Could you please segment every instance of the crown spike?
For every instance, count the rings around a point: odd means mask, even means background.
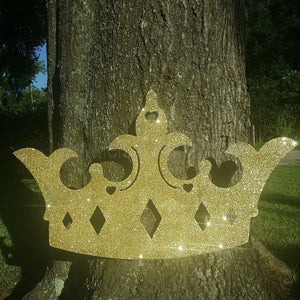
[[[152,90],[149,90],[146,96],[146,100],[145,109],[148,109],[149,107],[156,109],[158,108],[157,94]]]

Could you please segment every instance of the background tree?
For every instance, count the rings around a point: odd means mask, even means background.
[[[0,35],[0,88],[2,92],[2,101],[7,102],[9,98],[20,98],[23,90],[31,84],[33,78],[43,67],[39,61],[36,53],[37,47],[42,45],[45,41],[46,33],[46,6],[44,0],[29,0],[27,1],[13,0],[11,1],[1,1],[0,6],[0,24],[1,28]]]
[[[299,139],[300,123],[300,72],[299,56],[300,50],[300,2],[295,0],[284,1],[282,0],[263,1],[255,0],[247,0],[248,15],[247,46],[246,59],[248,87],[251,98],[252,121],[256,128],[256,139],[259,141],[264,141],[279,135],[292,136]]]
[[[247,141],[250,123],[249,99],[246,88],[244,56],[245,36],[245,9],[243,1],[167,1],[137,1],[133,3],[102,1],[88,1],[84,2],[52,0],[48,2],[49,26],[48,48],[50,109],[49,115],[50,141],[53,148],[64,147],[73,148],[81,157],[68,165],[69,176],[63,178],[65,184],[74,188],[82,187],[88,180],[87,168],[117,135],[134,131],[132,124],[144,102],[147,91],[151,88],[157,92],[160,106],[166,111],[169,122],[169,131],[180,131],[192,137],[195,147],[175,152],[170,166],[176,175],[184,178],[189,175],[199,159],[208,158],[214,163],[213,180],[220,185],[231,184],[232,167],[225,184],[216,177],[220,164],[231,158],[222,154],[229,144],[241,141]],[[272,299],[273,295],[261,270],[255,250],[247,246],[183,259],[151,261],[126,261],[71,255],[52,250],[52,258],[68,261],[53,261],[43,280],[27,298],[68,299],[117,298],[126,299],[169,298],[180,299],[207,298],[243,298]],[[126,176],[126,167],[104,163],[105,175],[115,177]]]
[[[14,292],[13,299],[19,299],[24,292],[32,288],[41,277],[45,268],[47,251],[42,250],[38,232],[46,229],[44,223],[37,221],[43,214],[40,210],[40,217],[36,204],[39,203],[31,191],[23,188],[18,175],[24,178],[24,172],[16,166],[12,155],[13,149],[34,145],[41,149],[48,150],[47,131],[47,98],[45,90],[37,90],[32,84],[34,77],[43,67],[38,58],[36,51],[46,40],[46,6],[44,0],[11,0],[9,1],[0,1],[0,188],[1,192],[0,203],[0,298],[4,299],[12,290],[18,281],[18,285]],[[5,232],[9,233],[9,239],[5,238]],[[11,238],[14,246],[8,242]],[[15,228],[17,223],[21,230]]]

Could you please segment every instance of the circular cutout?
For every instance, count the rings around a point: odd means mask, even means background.
[[[75,157],[70,159],[63,163],[60,170],[60,178],[63,184],[67,187],[74,190],[83,188],[89,182],[91,177],[88,171],[88,167],[85,161],[84,160],[77,157]]]

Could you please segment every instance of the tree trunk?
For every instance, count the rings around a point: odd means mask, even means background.
[[[246,88],[244,57],[245,35],[245,9],[243,1],[199,0],[98,1],[48,0],[49,28],[48,54],[49,122],[52,148],[67,147],[76,151],[80,157],[66,165],[63,180],[66,185],[77,188],[84,186],[88,180],[87,167],[96,160],[102,160],[98,153],[103,153],[113,139],[125,133],[134,133],[135,118],[143,106],[148,90],[153,89],[157,94],[160,107],[167,113],[169,132],[177,131],[192,137],[194,148],[179,149],[173,153],[170,168],[175,175],[182,178],[195,173],[198,160],[208,158],[213,163],[212,180],[220,186],[229,185],[235,170],[219,166],[223,161],[234,158],[222,154],[231,143],[247,141],[250,127],[249,99]],[[86,257],[81,255],[71,255],[72,263],[58,260],[49,267],[44,279],[26,298],[31,299],[216,299],[274,299],[261,269],[256,251],[247,245],[242,247],[186,258],[167,260],[144,260],[136,261]],[[104,167],[105,174],[119,179],[126,175],[126,167],[105,162]],[[58,252],[53,251],[58,259],[63,260]]]

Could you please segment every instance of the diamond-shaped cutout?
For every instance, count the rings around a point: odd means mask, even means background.
[[[151,238],[153,238],[154,234],[156,231],[159,224],[161,220],[161,216],[155,206],[151,199],[150,199],[147,204],[140,219],[144,226],[146,230],[150,237]]]
[[[210,215],[203,203],[201,203],[194,217],[202,231],[204,231],[207,226],[209,226]]]
[[[105,219],[101,211],[98,206],[97,206],[94,211],[92,217],[91,216],[90,221],[94,229],[97,234],[97,236],[100,232],[105,222]]]
[[[229,208],[227,212],[226,217],[228,221],[231,225],[233,224],[236,218],[236,214],[234,210],[231,208]]]
[[[67,230],[68,230],[73,222],[73,221],[69,213],[67,212],[62,222],[63,222],[64,225]]]

